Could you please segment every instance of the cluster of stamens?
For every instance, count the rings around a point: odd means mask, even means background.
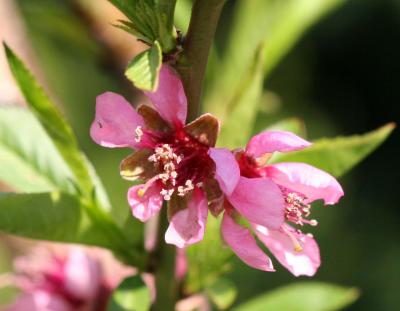
[[[303,196],[297,193],[291,192],[286,189],[283,191],[285,199],[285,216],[286,220],[301,226],[308,224],[315,227],[318,223],[315,219],[307,219],[311,212],[311,206],[305,203],[306,197]],[[298,236],[297,236],[283,225],[282,229],[288,236],[293,244],[295,252],[301,252],[303,249],[300,243],[300,241],[304,243],[302,239],[302,234],[301,230],[297,229]],[[308,233],[307,236],[312,237],[312,235]]]
[[[290,192],[285,195],[285,203],[286,207],[285,212],[285,216],[287,220],[301,226],[308,224],[315,227],[318,223],[315,219],[310,220],[306,218],[310,215],[310,210],[311,206],[304,203],[305,198],[296,193]]]
[[[177,169],[182,160],[184,156],[181,154],[179,155],[175,153],[172,147],[168,144],[164,144],[160,146],[155,148],[155,153],[151,155],[148,159],[148,161],[152,162],[158,170],[162,171],[156,176],[165,186],[160,193],[166,201],[170,200],[173,193],[177,192],[177,195],[182,197],[194,189],[195,186],[190,178],[186,180],[183,185],[179,185],[177,180],[178,176]],[[202,185],[199,183],[195,185],[199,187]]]

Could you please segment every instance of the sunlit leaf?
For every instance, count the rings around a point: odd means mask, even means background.
[[[189,24],[191,12],[192,4],[190,0],[178,0],[176,4],[175,15],[175,22],[178,28],[185,33],[187,31]]]
[[[63,118],[55,106],[50,100],[31,74],[27,69],[22,62],[7,45],[4,45],[8,62],[12,73],[26,100],[29,106],[38,119],[58,150],[60,154],[73,173],[75,181],[79,186],[82,191],[88,194],[93,190],[93,184],[84,158],[80,151],[75,137],[71,128]]]
[[[23,192],[41,192],[55,190],[62,190],[70,193],[74,193],[76,189],[73,185],[73,175],[59,154],[56,148],[32,113],[25,109],[17,107],[7,106],[2,106],[0,110],[0,180],[15,190]]]
[[[110,304],[107,310],[110,311],[144,311],[149,310],[151,302],[150,294],[150,290],[143,281],[140,275],[129,277],[124,280],[113,293]]]
[[[236,311],[254,311],[277,310],[304,311],[333,311],[341,309],[357,300],[359,293],[357,289],[353,288],[339,286],[325,283],[315,282],[303,282],[279,288],[261,295],[231,310]]]
[[[160,46],[156,40],[154,45],[149,49],[136,56],[131,62],[128,66],[125,74],[134,84],[137,88],[142,89],[148,91],[155,91],[158,86],[158,80],[159,72],[161,67],[162,59],[162,54]]]
[[[176,0],[133,0],[129,1],[125,0],[108,0],[129,18],[129,22],[122,21],[117,27],[121,28],[137,36],[141,39],[148,43],[158,41],[163,52],[168,52],[174,49],[176,44],[175,40],[173,23],[175,6]]]
[[[275,162],[302,162],[310,164],[328,172],[337,177],[342,175],[359,163],[386,140],[395,127],[395,125],[391,123],[376,130],[363,135],[354,135],[346,137],[339,137],[331,139],[321,139],[314,142],[312,146],[300,151],[287,153],[278,155],[272,159]]]

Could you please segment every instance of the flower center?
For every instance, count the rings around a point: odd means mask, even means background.
[[[161,185],[162,189],[160,193],[166,201],[170,200],[172,195],[175,193],[179,196],[184,196],[196,187],[202,187],[205,181],[212,173],[214,169],[214,165],[208,154],[209,147],[201,143],[187,134],[182,128],[174,133],[161,138],[154,149],[154,152],[148,159],[154,166],[158,173],[155,177]]]

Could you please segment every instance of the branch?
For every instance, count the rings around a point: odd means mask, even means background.
[[[181,76],[188,101],[188,121],[195,119],[199,113],[204,77],[210,50],[214,37],[218,22],[225,0],[196,0],[193,6],[191,18],[188,33],[184,42],[183,53],[176,67]]]

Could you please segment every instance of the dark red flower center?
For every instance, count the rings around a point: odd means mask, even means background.
[[[158,174],[156,178],[162,189],[161,193],[165,200],[169,200],[172,194],[175,193],[179,196],[183,196],[192,190],[196,187],[202,187],[205,181],[212,173],[215,169],[214,163],[208,154],[209,146],[203,144],[185,132],[183,128],[180,128],[159,138],[154,149],[154,153],[149,157],[149,161],[153,162]]]

